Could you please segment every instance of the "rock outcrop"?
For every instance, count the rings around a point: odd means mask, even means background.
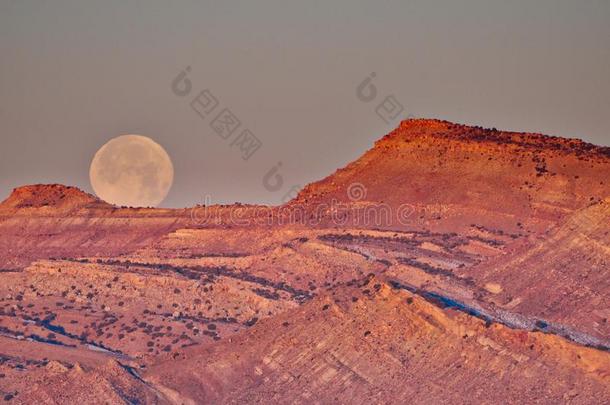
[[[379,224],[391,230],[419,226],[433,230],[462,231],[473,224],[508,233],[517,233],[524,230],[533,233],[543,232],[573,212],[610,195],[610,148],[591,145],[578,140],[553,137],[536,134],[507,132],[455,124],[445,121],[416,119],[403,121],[399,127],[381,139],[360,158],[322,180],[308,185],[289,205],[304,207],[311,213],[319,213],[319,206],[332,206],[333,202],[350,204],[349,214],[362,217],[364,208],[387,207],[392,208],[392,222]],[[325,223],[332,224],[331,214],[326,214]]]

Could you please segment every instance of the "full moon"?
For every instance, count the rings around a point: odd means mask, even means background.
[[[119,206],[144,207],[154,207],[160,204],[165,198],[173,183],[174,171],[170,157],[162,146],[147,137],[139,135],[122,135],[111,140],[102,146],[96,153],[91,163],[90,170],[90,182],[97,196],[107,202]]]

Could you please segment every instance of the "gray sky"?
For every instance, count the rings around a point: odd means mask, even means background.
[[[14,187],[22,184],[56,182],[77,186],[91,192],[88,175],[92,155],[108,140],[122,134],[144,134],[162,145],[171,156],[175,170],[175,182],[163,206],[175,207],[202,203],[208,195],[213,203],[240,201],[278,203],[293,185],[302,185],[325,176],[361,155],[373,142],[395,126],[398,120],[387,123],[376,114],[376,107],[391,94],[404,108],[401,116],[440,118],[462,123],[580,138],[601,145],[610,145],[610,1],[604,0],[357,1],[169,1],[0,0],[0,200]],[[229,108],[242,124],[226,141],[209,125],[223,108]],[[249,129],[263,144],[247,161],[233,142],[243,129]],[[205,88],[219,101],[208,117],[202,118],[188,104]],[[356,97],[356,87],[373,71],[377,96],[367,103]],[[188,65],[192,91],[182,98],[172,91],[171,82]],[[283,184],[277,189],[263,186],[263,176],[280,161]]]

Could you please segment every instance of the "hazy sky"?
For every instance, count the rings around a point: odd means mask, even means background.
[[[181,206],[204,202],[207,195],[213,203],[240,201],[278,203],[289,190],[325,176],[362,154],[371,144],[399,122],[387,123],[375,112],[380,103],[396,101],[404,107],[401,116],[431,117],[490,127],[580,138],[598,144],[610,146],[610,0],[353,1],[168,1],[0,0],[0,200],[5,198],[13,187],[24,184],[57,182],[77,186],[91,192],[88,175],[90,162],[97,150],[111,138],[124,134],[143,134],[163,145],[173,160],[176,180],[163,206]],[[213,130],[211,123],[227,107],[241,123],[234,133]],[[357,86],[374,71],[377,96],[367,102],[356,96]],[[183,96],[172,90],[172,80],[189,65],[190,92]],[[263,143],[247,161],[240,147],[252,146],[251,133]],[[280,161],[281,185],[272,173],[264,187],[262,178]],[[195,104],[203,118],[189,104],[205,89],[209,90]]]

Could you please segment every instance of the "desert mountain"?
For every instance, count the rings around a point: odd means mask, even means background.
[[[609,354],[569,344],[554,336],[509,329],[497,324],[491,325],[463,313],[443,310],[418,296],[391,286],[374,277],[326,292],[311,302],[261,323],[249,330],[214,346],[186,348],[177,352],[173,361],[161,361],[146,372],[145,378],[162,392],[181,392],[183,402],[228,403],[278,403],[341,402],[348,398],[354,403],[451,403],[467,397],[474,403],[492,404],[506,402],[554,402],[591,403],[609,395]],[[549,369],[554,370],[554,378],[548,379],[546,375]]]
[[[572,140],[475,128],[433,120],[409,120],[376,143],[363,157],[325,179],[307,186],[296,199],[282,207],[264,207],[239,204],[176,210],[114,207],[74,188],[57,185],[34,185],[16,189],[0,208],[0,398],[19,403],[69,402],[146,403],[231,403],[388,402],[451,403],[468,395],[472,402],[601,403],[610,400],[608,303],[610,159],[608,149]]]
[[[489,300],[501,308],[533,316],[541,317],[606,339],[610,338],[610,278],[608,272],[610,267],[610,199],[607,198],[575,213],[549,232],[541,241],[519,243],[512,247],[510,254],[499,256],[471,268],[459,269],[456,273],[474,278],[480,286],[488,286]]]
[[[76,188],[56,184],[26,186],[15,189],[9,197],[0,204],[0,269],[10,270],[22,268],[36,259],[45,258],[76,257],[86,255],[101,255],[111,256],[131,251],[146,245],[172,230],[185,225],[189,222],[188,210],[151,209],[141,208],[119,208],[106,203]]]
[[[35,185],[19,187],[13,190],[10,196],[0,204],[0,209],[5,213],[12,209],[15,210],[19,209],[48,207],[47,213],[64,213],[70,209],[86,207],[93,207],[97,205],[101,207],[109,206],[97,198],[74,187],[57,184],[50,184],[48,185],[41,184]]]
[[[394,209],[394,221],[381,225],[392,229],[419,226],[434,230],[462,231],[474,224],[505,233],[534,232],[543,231],[576,210],[610,195],[610,148],[591,145],[578,140],[553,137],[537,134],[507,132],[455,124],[445,121],[416,119],[403,121],[399,127],[381,139],[360,158],[321,181],[308,185],[290,204],[307,207],[311,212],[321,205],[329,206],[335,201],[354,204],[363,209],[368,205],[383,203]],[[405,203],[413,207],[412,213],[404,216],[406,225],[395,220],[396,210]],[[365,221],[360,220],[360,226],[367,225]]]

